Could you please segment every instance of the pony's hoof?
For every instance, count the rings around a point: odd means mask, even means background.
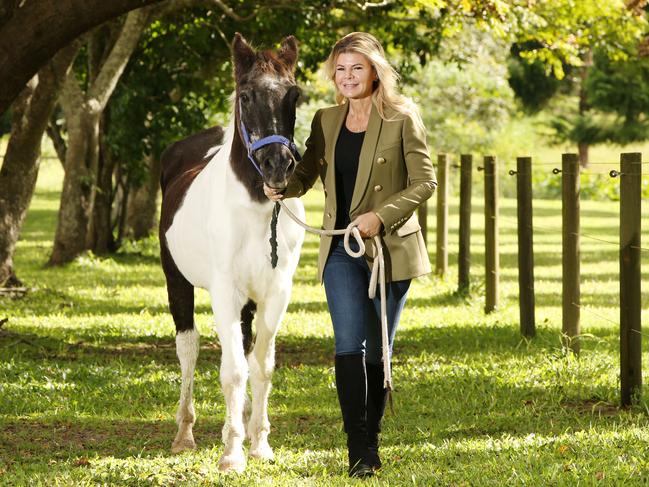
[[[196,449],[196,445],[193,439],[185,438],[179,440],[175,440],[172,444],[171,450],[173,454],[180,453],[187,450],[192,450]]]
[[[249,453],[250,456],[267,462],[274,462],[275,458],[272,448],[267,443],[263,445],[261,444],[251,449]]]
[[[246,461],[245,457],[242,452],[241,454],[235,454],[225,455],[220,458],[218,464],[218,468],[220,472],[226,473],[231,472],[242,473],[245,469],[246,465]]]

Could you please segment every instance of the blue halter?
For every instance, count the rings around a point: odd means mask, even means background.
[[[249,135],[243,122],[241,105],[239,103],[240,129],[240,133],[247,151],[248,158],[258,173],[263,177],[262,171],[254,158],[253,153],[262,147],[275,143],[279,143],[287,147],[293,155],[296,161],[300,162],[302,159],[294,142],[281,135],[271,135],[251,143]]]

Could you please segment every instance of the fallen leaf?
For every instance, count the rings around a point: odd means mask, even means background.
[[[84,457],[82,457],[78,459],[72,464],[75,466],[88,466],[90,465],[90,461],[86,458]]]

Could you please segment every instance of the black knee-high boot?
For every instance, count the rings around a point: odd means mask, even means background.
[[[367,463],[367,435],[366,412],[367,390],[364,355],[359,354],[353,355],[336,355],[335,360],[335,371],[337,392],[343,418],[344,428],[347,435],[347,441],[349,464],[348,474],[352,477],[365,477],[373,475],[373,470]]]
[[[367,444],[368,452],[367,462],[373,469],[378,470],[382,465],[379,455],[379,435],[381,431],[381,422],[385,411],[387,396],[387,391],[384,387],[384,379],[383,366],[369,363],[366,363],[367,385],[367,430],[368,440]]]

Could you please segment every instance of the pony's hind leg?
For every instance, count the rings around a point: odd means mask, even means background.
[[[176,344],[177,354],[180,362],[182,378],[180,400],[179,407],[176,416],[176,421],[178,426],[178,430],[175,438],[172,444],[172,453],[178,453],[184,450],[197,448],[193,436],[193,427],[196,417],[193,405],[193,388],[194,372],[199,350],[199,334],[195,327],[194,328],[178,332],[176,336]]]
[[[250,419],[248,423],[248,434],[251,441],[250,456],[269,461],[274,460],[274,454],[268,442],[268,437],[270,429],[270,423],[268,417],[268,400],[271,388],[271,380],[275,362],[275,337],[282,317],[286,309],[289,297],[289,293],[284,296],[275,296],[260,307],[256,322],[256,338],[254,348],[247,358],[250,370],[250,380],[252,396],[252,409]]]
[[[199,335],[194,323],[193,315],[194,309],[194,288],[180,273],[173,262],[164,258],[170,259],[169,253],[163,249],[163,267],[167,280],[167,286],[170,310],[176,326],[176,351],[180,363],[182,380],[181,385],[180,401],[176,416],[178,430],[172,445],[172,452],[176,453],[196,447],[193,435],[193,427],[196,417],[192,400],[194,372],[199,350]]]

